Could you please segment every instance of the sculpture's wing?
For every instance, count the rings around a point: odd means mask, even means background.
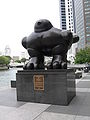
[[[24,48],[28,48],[26,46],[27,37],[24,37],[22,40],[22,45]]]
[[[79,41],[79,36],[74,33],[73,36],[73,43],[75,43]]]

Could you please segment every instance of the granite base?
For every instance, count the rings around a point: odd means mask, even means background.
[[[16,76],[16,84],[17,96],[17,100],[19,101],[23,101],[39,103],[49,104],[58,105],[68,105],[73,98],[76,94],[75,77],[75,73],[73,69],[62,69],[58,70],[25,70],[17,71]],[[43,87],[43,90],[41,87],[41,90],[37,88],[37,89],[35,88],[34,77],[35,75],[37,75],[35,76],[40,75],[44,77],[44,82],[40,84],[45,86],[40,86]],[[35,86],[38,87],[39,87],[39,86]],[[38,83],[36,84],[38,85]]]

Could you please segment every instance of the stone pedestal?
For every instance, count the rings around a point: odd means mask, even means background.
[[[59,70],[29,70],[31,71],[26,70],[18,71],[16,74],[16,82],[17,96],[17,100],[19,101],[23,101],[39,103],[49,104],[60,105],[68,105],[69,103],[73,98],[76,94],[75,79],[75,74],[73,69],[61,69]]]

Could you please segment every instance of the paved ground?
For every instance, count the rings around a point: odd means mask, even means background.
[[[86,74],[84,74],[82,79],[77,79],[76,82],[76,87],[77,85],[76,92],[77,90],[76,96],[68,106],[62,106],[46,104],[30,103],[21,102],[17,102],[16,97],[16,91],[15,89],[5,88],[1,89],[0,92],[0,120],[90,120],[90,73]]]

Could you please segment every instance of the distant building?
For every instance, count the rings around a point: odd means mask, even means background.
[[[19,56],[13,56],[12,58],[14,62],[17,60],[19,60]]]
[[[74,33],[76,33],[75,19],[75,13],[74,0],[65,0],[66,8],[66,20],[67,26],[67,30],[69,30]]]
[[[11,50],[9,46],[7,45],[6,44],[5,51],[5,56],[10,56],[11,54]]]
[[[24,58],[28,59],[29,57],[29,55],[27,51],[23,51],[25,52],[21,52],[21,58],[20,56],[21,59]]]
[[[0,50],[0,56],[2,56],[2,52]]]
[[[67,26],[67,30],[69,30],[73,33],[76,33],[76,24],[75,20],[76,22],[75,17],[75,9],[74,0],[65,0],[66,2],[65,1],[66,5],[66,16]],[[77,48],[77,43],[76,43],[74,44],[73,44],[71,48],[68,52],[68,55],[71,56],[73,55],[74,57],[75,55],[77,51],[76,52]]]
[[[75,13],[74,0],[60,0],[60,28],[63,30],[69,30],[73,33],[76,33],[75,16]],[[77,42],[75,45],[74,43],[69,51],[68,50],[68,55],[72,54],[71,55],[73,54],[75,57],[77,46]]]
[[[67,29],[66,16],[66,9],[65,0],[60,0],[60,27],[62,30],[66,30]]]
[[[89,46],[90,48],[90,0],[74,0],[75,2],[75,8],[76,22],[76,31],[80,38],[79,42],[78,43],[78,49],[84,48]]]
[[[70,30],[72,32],[76,33],[75,20],[75,15],[74,4],[74,0],[60,0],[60,28],[63,30]]]
[[[25,52],[21,52],[21,58],[25,58]]]

